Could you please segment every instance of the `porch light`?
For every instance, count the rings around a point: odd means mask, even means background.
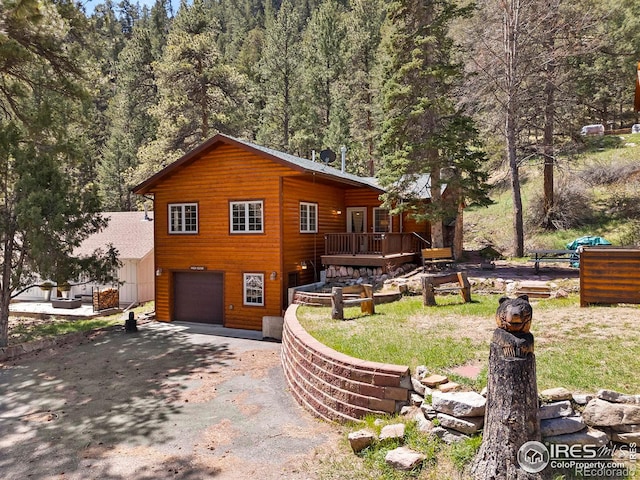
[[[277,273],[276,271],[272,271],[270,275],[270,280],[274,281],[274,279],[275,281],[277,277]]]
[[[304,271],[305,270],[309,267],[308,266],[305,260],[301,261],[301,267]]]
[[[156,268],[155,275],[158,277],[162,275],[163,271],[163,269],[162,268],[158,268],[157,270]]]
[[[339,210],[334,210],[331,212],[335,215],[341,215],[342,213],[342,211],[338,209]]]

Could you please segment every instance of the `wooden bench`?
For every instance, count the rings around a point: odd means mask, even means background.
[[[423,271],[433,268],[437,268],[448,265],[454,262],[453,255],[451,247],[442,247],[440,248],[426,248],[421,250],[423,266]]]
[[[466,272],[457,272],[449,274],[430,274],[422,277],[423,305],[428,306],[435,306],[436,302],[435,297],[436,293],[442,293],[459,292],[465,303],[471,302],[471,287]]]
[[[579,262],[579,254],[576,250],[558,249],[545,249],[541,250],[531,250],[529,261],[534,263],[535,274],[539,274],[540,263],[545,262],[555,263],[560,262],[576,263]]]

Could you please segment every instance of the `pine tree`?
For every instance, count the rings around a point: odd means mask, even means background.
[[[469,119],[458,110],[454,101],[454,87],[461,79],[461,67],[453,61],[454,45],[449,36],[449,27],[452,21],[468,13],[468,9],[459,8],[447,0],[426,1],[398,0],[390,4],[383,47],[385,56],[384,60],[381,110],[383,115],[382,132],[379,146],[384,164],[379,176],[381,183],[388,188],[384,203],[397,211],[402,208],[411,208],[417,220],[431,222],[432,245],[438,247],[444,245],[443,220],[455,216],[467,198],[485,204],[488,200],[481,165],[484,156],[478,148],[476,136]],[[430,183],[427,191],[416,192],[413,186],[423,175],[429,175]],[[443,198],[440,192],[445,183],[452,194]],[[427,204],[421,201],[425,194],[430,194],[431,201]]]

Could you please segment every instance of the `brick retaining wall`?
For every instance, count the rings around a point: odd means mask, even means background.
[[[306,332],[297,319],[297,305],[291,305],[285,313],[283,332],[281,359],[285,375],[292,394],[297,401],[314,415],[326,420],[339,422],[358,421],[368,414],[394,414],[408,401],[411,385],[409,367],[366,361],[345,355],[331,349],[319,342]]]

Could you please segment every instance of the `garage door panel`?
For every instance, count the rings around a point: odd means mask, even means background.
[[[174,272],[174,320],[179,321],[215,324],[223,325],[223,274],[208,272]]]

